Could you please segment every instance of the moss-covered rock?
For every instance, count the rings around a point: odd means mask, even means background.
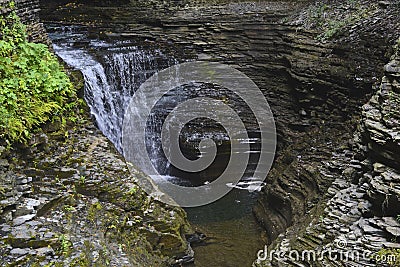
[[[22,265],[30,263],[48,264],[52,262],[60,266],[87,266],[94,264],[101,266],[155,266],[172,265],[181,257],[193,253],[184,235],[192,232],[187,220],[185,212],[179,208],[167,206],[152,199],[136,184],[135,179],[128,169],[124,160],[113,147],[111,143],[87,120],[81,118],[79,123],[74,124],[72,129],[48,133],[47,150],[27,147],[22,150],[10,150],[8,159],[13,158],[13,164],[1,166],[1,210],[2,218],[0,228],[2,234],[0,263],[5,266],[16,264]]]

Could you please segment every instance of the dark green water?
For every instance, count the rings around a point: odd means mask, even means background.
[[[206,206],[194,208],[187,208],[188,217],[194,228],[207,236],[205,244],[193,247],[195,252],[195,263],[190,266],[205,267],[244,267],[251,266],[252,262],[256,259],[258,250],[263,247],[266,241],[263,237],[263,231],[256,222],[252,213],[252,207],[256,201],[257,193],[251,193],[246,190],[234,189],[223,198]]]

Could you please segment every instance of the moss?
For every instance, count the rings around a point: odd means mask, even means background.
[[[103,207],[102,206],[100,202],[96,202],[89,207],[87,217],[89,221],[94,222],[98,217],[98,212],[102,210]]]
[[[174,262],[173,258],[178,254],[183,255],[186,248],[186,242],[183,237],[184,233],[183,229],[190,229],[183,210],[167,207],[150,199],[138,185],[119,156],[112,154],[102,144],[107,140],[102,136],[95,136],[83,129],[92,129],[88,122],[81,124],[77,122],[77,129],[70,129],[69,136],[59,140],[57,136],[63,134],[53,132],[49,137],[50,153],[41,151],[28,165],[34,165],[33,171],[29,175],[39,177],[54,177],[49,185],[63,196],[50,202],[47,206],[43,207],[39,216],[46,216],[61,215],[56,226],[50,226],[51,232],[58,233],[58,237],[53,240],[52,247],[58,257],[52,266],[110,266],[117,256],[127,257],[132,266],[166,266]],[[79,173],[76,163],[83,167],[88,174]],[[75,170],[60,173],[60,166]],[[93,255],[94,250],[99,253],[99,257],[94,260]],[[35,190],[41,190],[42,184],[34,185]],[[147,234],[153,230],[153,239]],[[175,211],[175,216],[171,217],[171,210]],[[106,164],[100,164],[100,160]],[[109,160],[114,162],[108,164]],[[43,262],[38,261],[42,266]]]
[[[400,249],[381,249],[378,253],[373,256],[373,258],[376,262],[378,264],[383,265],[396,266],[400,266]]]
[[[324,41],[339,37],[345,30],[348,26],[353,25],[358,21],[367,16],[373,11],[377,9],[377,5],[375,4],[367,5],[359,0],[347,0],[332,4],[331,1],[322,1],[312,5],[310,5],[306,11],[305,28],[315,29],[319,33],[316,38],[317,40]]]
[[[15,11],[7,15],[0,15],[0,132],[0,136],[6,143],[21,142],[26,143],[33,133],[39,130],[41,125],[63,115],[68,113],[74,106],[75,91],[68,77],[60,65],[56,57],[51,53],[46,45],[42,44],[31,43],[27,41],[26,27],[21,22]]]

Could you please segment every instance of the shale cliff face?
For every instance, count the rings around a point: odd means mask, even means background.
[[[399,111],[400,97],[400,39],[397,46],[397,51],[390,62],[384,68],[385,74],[379,87],[377,88],[377,92],[371,99],[362,109],[362,118],[358,133],[355,140],[357,145],[358,150],[357,159],[363,162],[363,166],[369,169],[369,172],[365,172],[359,181],[368,183],[370,189],[367,199],[371,202],[372,206],[371,215],[397,217],[400,213],[398,174],[400,167],[399,143],[400,137]]]
[[[82,121],[66,132],[60,131],[54,125],[41,135],[32,140],[32,148],[22,148],[2,153],[0,163],[0,221],[1,245],[0,262],[2,266],[14,265],[23,266],[54,264],[62,266],[87,266],[94,264],[101,266],[156,266],[173,265],[182,257],[189,259],[193,256],[190,247],[186,241],[185,234],[190,234],[191,230],[186,220],[186,215],[182,209],[168,207],[147,196],[137,184],[137,180],[141,173],[130,173],[126,164],[113,146],[90,121]]]
[[[301,115],[295,126],[300,128],[291,128],[286,134],[293,132],[300,133],[300,139],[291,138],[289,145],[279,153],[274,167],[267,180],[270,181],[265,188],[255,209],[255,214],[268,231],[271,240],[289,226],[298,221],[313,207],[320,204],[319,200],[324,199],[324,194],[336,177],[353,164],[351,161],[353,153],[351,149],[353,131],[355,130],[361,106],[367,102],[372,91],[372,86],[383,73],[384,62],[389,60],[388,56],[393,51],[391,47],[399,33],[395,29],[399,23],[397,10],[383,8],[366,3],[363,17],[343,27],[340,35],[329,41],[321,42],[315,40],[322,32],[302,30],[290,35],[291,53],[285,56],[289,66],[287,70],[291,87],[291,97],[295,99],[293,106]],[[290,18],[302,29],[306,28],[315,6],[311,6]],[[341,2],[326,12],[328,17],[329,12],[352,12]],[[387,15],[395,19],[384,22],[381,18]]]
[[[398,6],[392,10],[384,9],[380,12],[372,13],[350,26],[348,32],[335,40],[330,54],[347,55],[354,58],[354,63],[344,64],[349,68],[337,77],[336,85],[341,85],[354,66],[356,81],[370,81],[359,87],[354,83],[349,83],[343,87],[354,91],[361,103],[370,90],[364,86],[370,87],[375,94],[360,111],[344,109],[347,114],[354,117],[351,121],[341,122],[331,117],[330,122],[336,121],[339,128],[328,133],[328,137],[311,144],[303,144],[304,150],[298,154],[298,158],[289,164],[284,163],[289,156],[279,157],[272,175],[277,177],[272,186],[268,185],[255,209],[257,215],[266,222],[267,228],[275,240],[261,256],[267,259],[255,262],[256,266],[381,266],[388,265],[387,255],[397,256],[399,228],[398,220],[399,194],[396,188],[399,164],[398,153],[398,103],[397,99],[398,75],[398,52],[383,66],[385,55],[393,54],[390,44],[400,35],[391,29],[390,22],[399,23]],[[304,201],[311,188],[316,188],[320,201],[312,202]],[[335,103],[342,103],[348,107],[350,97],[346,96],[343,100],[337,99]],[[339,87],[333,86],[329,94],[341,95]],[[371,86],[374,80],[383,76],[383,80]],[[372,55],[367,52],[372,48],[377,50]],[[328,60],[330,66],[335,69],[336,64]],[[399,262],[392,259],[391,264],[397,266]],[[382,20],[386,13],[391,20]],[[292,146],[291,151],[299,151],[296,146]],[[309,255],[309,251],[316,252],[315,257]],[[295,225],[284,230],[291,222]],[[388,44],[384,41],[389,39],[393,39]],[[340,132],[345,134],[333,137]],[[339,127],[348,127],[345,131]],[[334,251],[330,257],[328,251]],[[311,147],[314,152],[307,152]],[[314,161],[319,157],[321,162]],[[300,203],[308,203],[305,207]],[[319,138],[315,136],[308,139]],[[291,194],[294,189],[296,194]],[[386,48],[380,45],[385,44]]]
[[[257,218],[267,231],[270,243],[277,238],[271,249],[279,245],[284,249],[288,241],[295,242],[295,249],[331,246],[341,234],[354,234],[347,237],[348,245],[360,250],[366,245],[372,251],[377,251],[384,238],[388,226],[397,227],[396,221],[386,217],[364,219],[373,216],[394,216],[385,209],[379,209],[380,203],[397,203],[397,197],[388,196],[387,192],[394,194],[395,186],[387,188],[380,176],[387,177],[397,167],[396,136],[394,129],[396,122],[390,115],[382,116],[394,103],[384,94],[364,108],[360,109],[376,91],[373,86],[385,74],[392,88],[396,88],[395,76],[382,67],[389,61],[393,46],[399,35],[399,5],[394,1],[361,1],[291,1],[228,3],[196,2],[162,4],[155,0],[153,5],[106,5],[101,1],[91,4],[81,0],[73,5],[58,1],[43,2],[44,10],[41,17],[48,22],[85,25],[89,35],[94,38],[135,40],[178,51],[182,58],[202,59],[230,64],[248,75],[260,88],[269,102],[276,119],[279,145],[276,161],[254,211]],[[353,141],[353,134],[362,117],[362,121],[358,140]],[[378,104],[385,99],[392,104],[383,109]],[[360,237],[369,231],[373,234],[368,242]],[[273,263],[284,266],[294,262]],[[398,114],[396,109],[392,106],[391,113]],[[370,194],[370,187],[379,189]],[[385,229],[377,232],[376,227]],[[359,226],[352,228],[357,221]]]
[[[137,184],[137,178],[145,174],[130,172],[123,158],[87,117],[88,111],[83,103],[76,103],[82,109],[77,112],[74,123],[70,120],[65,128],[55,117],[54,122],[43,126],[43,133],[34,135],[29,142],[29,146],[14,144],[10,149],[0,145],[0,266],[92,266],[169,266],[193,259],[193,252],[185,238],[193,232],[186,219],[186,214],[182,209],[167,206],[147,196]],[[27,27],[30,41],[50,43],[46,32],[38,17],[39,2],[34,0],[16,0],[16,12]],[[11,14],[10,1],[0,1],[0,14],[4,15]],[[76,83],[77,90],[82,90],[83,79],[78,73],[71,73]]]
[[[398,244],[400,233],[400,223],[398,219],[400,203],[399,179],[400,168],[398,156],[399,146],[399,114],[398,110],[400,95],[399,87],[400,71],[399,65],[400,55],[397,50],[390,62],[384,68],[384,76],[376,88],[376,92],[367,104],[362,107],[362,116],[354,138],[354,145],[349,155],[353,154],[346,169],[337,173],[335,180],[325,196],[328,201],[321,203],[305,217],[305,222],[288,229],[265,251],[266,255],[260,254],[265,259],[256,261],[255,266],[298,266],[302,264],[309,264],[317,266],[398,266],[399,262]],[[300,256],[309,251],[315,251],[317,256]],[[332,255],[326,252],[333,251]]]
[[[39,19],[39,10],[40,12],[39,4],[39,0],[0,0],[0,15],[4,15],[9,14],[12,10],[12,8],[9,8],[10,3],[14,3],[16,8],[15,9],[17,14],[21,19],[21,20],[27,27],[28,36],[30,41],[49,44],[49,40],[48,39],[47,34],[42,24]]]

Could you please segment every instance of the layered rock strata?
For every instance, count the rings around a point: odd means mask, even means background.
[[[256,262],[255,266],[398,266],[400,259],[398,251],[400,231],[399,213],[400,201],[399,181],[400,173],[398,156],[399,146],[399,116],[398,107],[400,96],[399,86],[400,76],[400,55],[398,51],[384,68],[385,74],[377,90],[368,103],[363,106],[361,120],[355,136],[353,149],[349,153],[347,168],[338,171],[335,180],[325,196],[327,202],[322,201],[307,217],[304,223],[295,225],[287,230],[269,247],[269,251],[277,251],[268,254],[268,259]],[[305,253],[310,251],[316,252],[317,258],[297,257],[295,253]],[[327,251],[333,251],[332,256],[328,255]],[[328,164],[334,162],[330,160]]]
[[[185,260],[190,261],[194,256],[185,235],[192,232],[182,209],[165,206],[146,195],[136,182],[143,173],[131,173],[123,159],[108,140],[89,121],[78,123],[67,132],[53,131],[58,128],[52,125],[45,134],[38,135],[33,140],[30,148],[21,148],[16,152],[2,150],[0,165],[0,266],[18,266],[56,264],[63,266],[87,266],[93,264],[100,266],[156,266],[173,265]]]

